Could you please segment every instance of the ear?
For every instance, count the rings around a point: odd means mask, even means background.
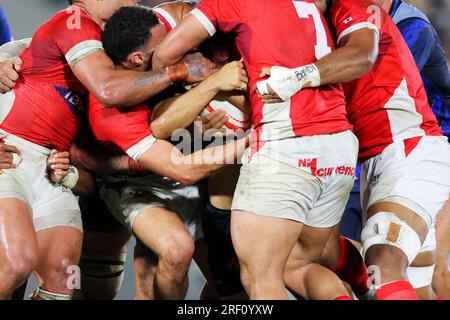
[[[133,66],[142,66],[145,62],[144,53],[141,51],[134,51],[136,52],[132,52],[129,56],[129,60]]]

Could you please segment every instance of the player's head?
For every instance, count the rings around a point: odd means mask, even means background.
[[[147,8],[143,7],[123,7],[118,10],[108,21],[103,32],[103,45],[107,54],[109,55],[116,65],[121,65],[129,69],[135,69],[144,71],[149,69],[151,57],[156,47],[162,40],[166,34],[165,28],[159,21],[154,12]]]
[[[229,62],[235,60],[239,60],[239,56],[235,47],[232,37],[226,34],[218,32],[214,36],[203,43],[198,49],[203,55],[217,65],[219,68],[222,67]]]

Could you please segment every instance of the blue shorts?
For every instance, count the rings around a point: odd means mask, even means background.
[[[202,219],[203,223],[204,239],[208,248],[208,263],[210,267],[215,287],[218,293],[221,297],[225,297],[245,292],[240,280],[240,272],[239,261],[234,249],[231,238],[230,222],[231,218],[231,210],[221,210],[214,207],[209,203],[206,206]]]

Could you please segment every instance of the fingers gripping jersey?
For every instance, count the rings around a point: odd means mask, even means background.
[[[277,65],[292,68],[312,63],[330,53],[334,48],[333,41],[327,25],[322,15],[313,0],[298,1],[284,0],[254,0],[250,1],[232,0],[204,0],[191,12],[205,28],[211,36],[218,30],[236,35],[236,45],[242,56],[250,79],[249,88],[253,88],[257,82],[268,78],[260,78],[261,68]],[[264,105],[253,90],[250,90],[253,117],[252,121],[260,140],[273,140],[291,137],[333,133],[348,130],[350,126],[346,118],[345,100],[341,86],[335,85],[302,90],[292,98],[290,102],[282,105]]]
[[[72,6],[55,14],[52,18],[37,30],[28,49],[21,56],[24,61],[20,76],[13,91],[6,97],[1,97],[1,107],[8,109],[7,115],[0,127],[6,131],[29,141],[48,148],[55,148],[61,151],[68,150],[78,128],[84,108],[86,90],[72,72],[71,67],[91,53],[102,48],[100,27],[80,7]]]
[[[123,109],[110,108],[106,108],[90,93],[89,102],[89,119],[93,133],[98,141],[104,146],[116,152],[124,152],[137,161],[139,157],[155,140],[152,134],[150,127],[151,110],[147,105],[143,104],[135,107]]]
[[[344,85],[344,90],[347,97],[349,117],[354,127],[354,131],[360,142],[360,160],[365,160],[379,154],[389,145],[397,140],[402,140],[418,136],[431,135],[442,135],[435,117],[430,108],[420,74],[410,51],[398,29],[385,11],[370,0],[335,0],[330,9],[330,19],[338,40],[351,33],[364,28],[372,29],[379,34],[379,53],[376,63],[370,72],[359,79]]]

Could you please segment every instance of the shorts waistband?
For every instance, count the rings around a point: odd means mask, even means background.
[[[17,148],[22,152],[22,155],[27,155],[27,154],[32,156],[41,155],[46,157],[50,154],[51,150],[42,146],[36,144],[32,142],[26,140],[8,132],[2,129],[0,129],[0,133],[6,134],[8,136],[4,139],[6,143],[16,147]]]

